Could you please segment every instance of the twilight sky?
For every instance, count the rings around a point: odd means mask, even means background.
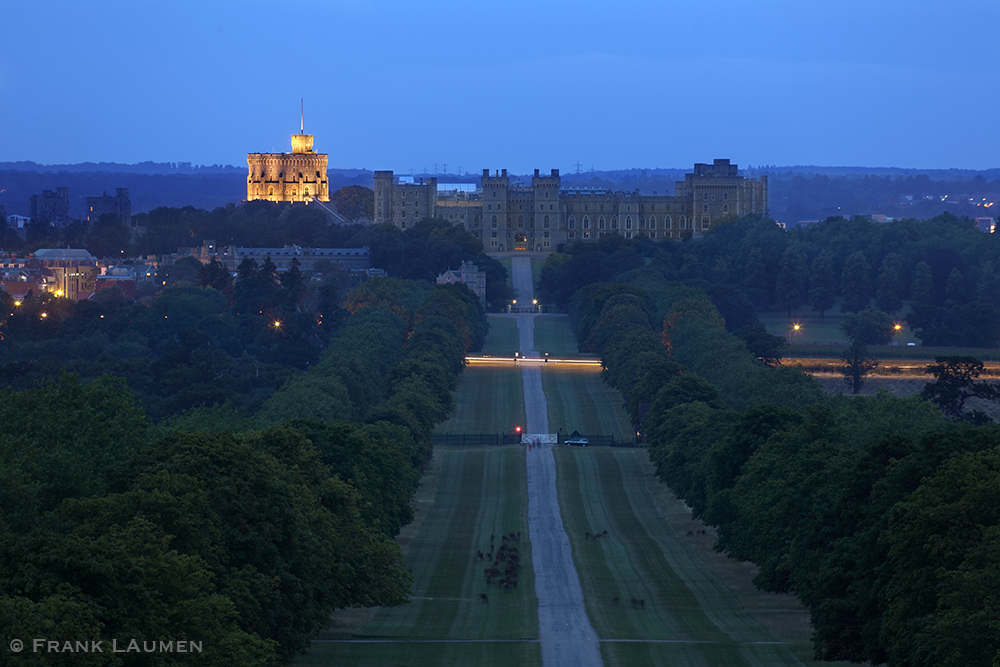
[[[805,165],[983,169],[1000,166],[1000,1],[842,0],[821,3],[814,0],[615,0],[410,1],[282,0],[9,0],[4,3],[0,81],[0,161],[32,160],[43,164],[147,161],[245,165],[247,152],[290,151],[290,134],[298,131],[300,98],[305,97],[305,128],[335,168],[449,171],[559,169],[683,168],[724,156],[741,165]]]

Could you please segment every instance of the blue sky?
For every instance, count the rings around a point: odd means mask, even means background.
[[[315,135],[315,149],[330,154],[330,169],[347,168],[448,171],[559,169],[683,168],[721,156],[743,165],[815,165],[982,169],[1000,166],[1000,2],[989,0],[932,3],[919,0],[759,1],[475,2],[413,2],[145,0],[7,0],[0,60],[0,161],[29,160],[47,164],[92,161],[245,164],[246,152],[290,151],[289,135],[299,129],[299,99],[305,97],[305,130]]]

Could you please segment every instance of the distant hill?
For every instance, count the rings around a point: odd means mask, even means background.
[[[1000,209],[1000,168],[986,170],[843,167],[747,165],[743,172],[747,177],[769,176],[771,215],[792,226],[802,220],[821,219],[835,215],[860,215],[883,214],[887,216],[929,218],[947,210],[958,215],[997,217]],[[8,214],[29,215],[29,196],[60,187],[69,187],[72,217],[85,217],[85,196],[113,192],[117,187],[129,187],[133,213],[145,212],[161,206],[180,207],[189,206],[209,210],[245,199],[246,166],[143,162],[138,164],[90,163],[71,165],[40,165],[33,162],[0,162],[0,204]],[[668,169],[562,171],[563,187],[587,187],[672,195],[675,181],[683,180],[690,168]],[[372,188],[373,171],[331,168],[328,172],[331,193],[349,184]],[[414,174],[416,178],[436,176],[440,182],[479,182],[479,174]],[[531,181],[531,174],[511,175],[512,180]],[[985,205],[995,201],[996,207]]]
[[[213,165],[209,167],[186,164],[144,162],[136,165],[105,163],[86,163],[78,165],[41,165],[31,162],[0,162],[0,204],[8,214],[29,215],[29,196],[60,187],[69,187],[71,218],[83,218],[86,214],[86,197],[114,191],[120,187],[128,187],[134,215],[163,206],[174,207],[193,206],[207,211],[246,199],[246,183],[247,167]],[[331,193],[346,185],[372,186],[372,172],[354,169],[328,170]]]

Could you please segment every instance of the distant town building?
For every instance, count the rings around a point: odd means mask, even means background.
[[[231,246],[227,247],[227,257],[235,268],[246,258],[253,259],[259,263],[269,257],[280,272],[291,268],[293,259],[298,261],[299,269],[303,271],[318,271],[335,267],[345,271],[362,272],[371,268],[369,251],[368,247],[356,248],[305,248],[295,245],[278,248],[246,248]]]
[[[116,188],[115,196],[110,196],[105,192],[100,196],[86,196],[87,216],[87,222],[92,224],[100,219],[101,215],[108,214],[117,215],[126,225],[131,226],[131,207],[128,188]]]
[[[58,187],[55,192],[45,189],[41,194],[31,195],[29,199],[29,211],[31,219],[42,219],[49,220],[54,226],[64,226],[70,223],[69,210],[69,196],[67,187]]]
[[[436,284],[465,284],[479,299],[481,304],[486,307],[486,272],[479,270],[478,266],[470,262],[466,261],[461,264],[459,269],[455,270],[449,269],[437,277]]]
[[[491,176],[488,170],[483,170],[480,186],[475,192],[455,184],[439,184],[433,177],[419,183],[395,181],[393,171],[375,171],[375,224],[391,224],[405,230],[424,217],[437,217],[461,226],[480,239],[486,248],[493,251],[516,250],[545,251],[575,240],[596,240],[609,235],[620,235],[629,238],[642,235],[655,239],[676,239],[704,234],[718,219],[752,213],[767,214],[767,176],[754,180],[739,176],[738,167],[726,159],[716,159],[712,165],[698,163],[682,182],[677,182],[674,195],[641,195],[637,192],[614,192],[602,189],[563,188],[558,169],[542,176],[536,169],[530,183],[512,182],[505,169]]]
[[[96,289],[96,280],[102,271],[97,259],[84,249],[40,249],[34,253],[34,257],[26,262],[27,269],[42,268],[42,275],[51,275],[54,280],[48,287],[48,291],[53,292],[58,296],[76,300],[88,298]]]
[[[974,219],[974,223],[979,231],[986,233],[994,233],[995,229],[995,222],[993,217],[978,217]]]
[[[171,265],[182,257],[194,257],[205,265],[215,259],[234,273],[241,262],[248,257],[261,264],[269,256],[279,271],[285,271],[291,268],[293,259],[298,261],[299,269],[303,271],[319,271],[329,268],[336,268],[347,271],[357,272],[368,271],[371,267],[370,256],[368,247],[354,248],[313,248],[290,245],[279,248],[256,248],[227,246],[217,251],[214,240],[205,240],[200,247],[180,247],[175,255],[166,255],[162,258],[164,265]]]
[[[292,153],[249,153],[247,157],[249,170],[247,181],[247,200],[285,201],[290,202],[329,201],[329,185],[327,175],[328,154],[316,153],[313,149],[313,135],[304,134],[304,122],[300,128],[300,133],[291,135]]]

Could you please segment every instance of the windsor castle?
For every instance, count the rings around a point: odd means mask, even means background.
[[[716,159],[713,164],[695,164],[692,172],[676,183],[674,195],[642,195],[637,192],[614,192],[602,189],[562,188],[559,169],[543,176],[536,169],[529,185],[517,179],[513,184],[505,169],[492,175],[484,169],[479,187],[462,184],[439,184],[435,177],[417,182],[404,178],[396,179],[392,171],[375,171],[375,224],[388,223],[404,230],[425,217],[435,217],[461,226],[481,240],[486,251],[529,250],[546,251],[576,240],[596,240],[615,233],[629,239],[642,234],[653,239],[677,239],[704,234],[715,221],[732,216],[767,212],[767,176],[754,180],[739,176],[738,167],[726,159]]]

